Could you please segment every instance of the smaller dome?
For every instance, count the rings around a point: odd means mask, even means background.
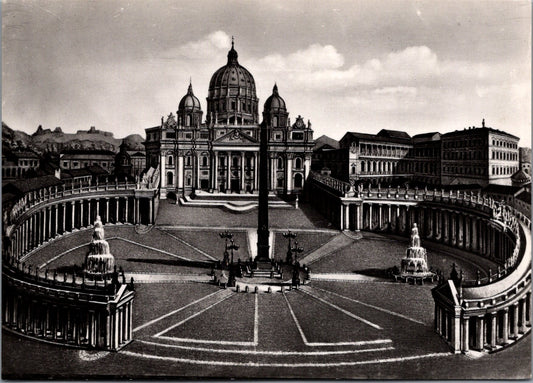
[[[278,110],[286,111],[286,106],[285,102],[281,96],[279,96],[277,85],[276,83],[274,86],[272,95],[265,101],[264,108],[265,111],[269,110],[270,111],[280,111]]]
[[[201,110],[201,107],[199,99],[195,96],[194,96],[192,88],[192,84],[189,84],[188,91],[187,93],[181,100],[178,107],[179,111],[186,110],[193,111],[197,111]]]
[[[530,181],[531,179],[531,177],[525,173],[522,169],[520,169],[511,176],[511,180],[514,182],[521,183],[525,183]]]

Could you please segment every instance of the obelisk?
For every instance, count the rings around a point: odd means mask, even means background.
[[[268,142],[268,128],[264,119],[260,127],[260,142],[259,165],[259,196],[258,219],[258,229],[257,256],[255,260],[258,262],[270,262],[269,251],[269,237],[268,214]]]

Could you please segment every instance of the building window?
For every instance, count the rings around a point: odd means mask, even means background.
[[[186,159],[186,166],[191,166],[191,156],[187,156]]]
[[[282,169],[284,168],[283,164],[283,160],[280,156],[277,161],[277,167],[278,169]]]
[[[351,174],[354,175],[356,174],[356,166],[354,165],[352,165],[351,170]]]
[[[202,166],[208,166],[208,160],[206,156],[203,156],[202,159]]]
[[[279,126],[278,125],[278,117],[276,116],[274,116],[272,121],[272,125],[275,127]]]
[[[171,172],[167,172],[167,185],[172,185],[174,184],[174,180],[173,173]]]
[[[295,168],[300,169],[302,168],[302,162],[301,158],[297,157],[295,161]]]
[[[172,166],[173,164],[173,157],[174,156],[170,155],[168,157],[168,162],[169,166]]]
[[[276,133],[274,136],[275,140],[278,141],[282,139],[282,137],[281,133]]]
[[[304,133],[302,132],[293,132],[292,135],[292,139],[295,140],[303,140],[304,138]]]

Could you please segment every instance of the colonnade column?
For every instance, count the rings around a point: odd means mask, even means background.
[[[241,152],[241,165],[240,182],[240,186],[241,192],[245,190],[245,152]]]
[[[483,316],[479,316],[477,317],[476,326],[476,348],[481,351],[484,347],[484,321]]]
[[[133,223],[137,224],[140,223],[140,217],[139,204],[139,199],[137,198],[134,199],[135,203],[134,205],[135,209],[135,222]]]
[[[227,157],[227,164],[226,181],[226,185],[225,189],[226,193],[231,190],[231,154],[232,153],[228,152]]]
[[[344,217],[345,221],[344,224],[344,228],[345,230],[349,230],[350,228],[350,217],[349,213],[350,209],[349,210],[350,206],[348,203],[348,205],[344,205]]]
[[[48,239],[52,238],[52,208],[51,206],[47,206],[46,208],[47,212],[48,224]]]
[[[160,172],[161,170],[160,178],[160,182],[161,188],[165,188],[167,186],[166,183],[166,159],[164,154],[160,152]],[[161,196],[162,198],[166,198],[166,193],[162,192],[161,191]]]
[[[62,235],[66,230],[66,203],[62,203]]]
[[[373,214],[372,203],[369,203],[369,230],[372,231],[373,227]]]
[[[105,198],[106,204],[106,210],[105,223],[110,223],[109,214],[109,206],[110,202],[109,198]]]
[[[196,189],[200,189],[200,166],[200,158],[201,154],[200,152],[196,152],[196,154],[194,157],[196,161],[196,168],[195,187]]]
[[[75,202],[77,201],[72,201],[71,204],[71,231],[74,231],[75,227]]]
[[[518,302],[517,302],[513,304],[513,316],[512,333],[512,337],[516,339],[518,337],[519,333],[518,323],[519,315],[519,306]]]
[[[125,197],[125,216],[124,223],[129,223],[129,197]]]
[[[119,223],[119,197],[115,197],[115,223]]]
[[[468,317],[464,317],[463,320],[463,334],[462,338],[463,342],[462,348],[464,352],[468,352],[469,350],[469,319]]]
[[[291,194],[293,189],[292,184],[293,184],[292,179],[292,172],[293,162],[292,155],[288,155],[287,158],[287,164],[286,175],[287,183],[286,187],[288,195],[289,194]]]
[[[491,336],[490,342],[490,346],[493,350],[494,349],[496,348],[497,328],[497,312],[492,312],[491,314],[490,312],[491,324],[491,332],[490,336]]]
[[[258,157],[258,153],[254,151],[254,188],[252,189],[257,190],[259,189],[258,170],[259,168]]]
[[[183,182],[183,171],[184,167],[183,160],[183,155],[180,155],[180,153],[178,153],[178,166],[177,183],[178,189],[182,190],[183,188],[184,183]]]
[[[509,339],[508,340],[509,334],[509,322],[508,318],[509,314],[509,308],[507,307],[506,306],[503,310],[503,335],[502,340],[503,344],[507,344]]]

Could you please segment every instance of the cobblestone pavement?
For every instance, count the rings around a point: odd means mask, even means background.
[[[106,235],[112,236],[111,251],[133,268],[126,273],[144,283],[137,283],[133,315],[135,341],[118,353],[76,350],[37,342],[3,331],[3,377],[56,378],[147,377],[332,378],[424,378],[526,378],[530,371],[530,335],[509,349],[493,354],[475,353],[452,355],[447,346],[433,331],[433,303],[430,285],[412,285],[392,282],[379,275],[380,271],[399,261],[405,249],[406,239],[365,233],[362,240],[340,241],[338,252],[330,245],[341,233],[322,232],[324,237],[315,241],[317,258],[312,266],[313,272],[344,274],[346,278],[340,281],[313,281],[297,290],[255,294],[223,289],[208,283],[207,269],[189,267],[171,254],[187,257],[195,261],[209,259],[206,255],[216,257],[222,243],[205,245],[218,235],[216,230],[182,230],[157,228],[146,235],[137,234],[131,227],[106,227]],[[87,232],[80,232],[66,237],[32,256],[40,262],[67,251],[68,247],[87,240]],[[449,266],[453,261],[470,271],[479,257],[469,255],[468,262],[460,263],[466,256],[461,253],[450,256],[445,249],[432,249],[434,260]],[[134,247],[148,262],[128,262]],[[70,252],[48,265],[68,264]],[[118,255],[128,250],[128,258]]]

